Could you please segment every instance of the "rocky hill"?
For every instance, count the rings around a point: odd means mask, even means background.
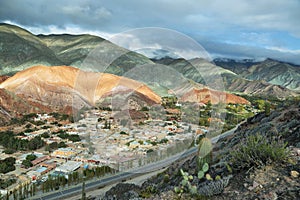
[[[82,71],[76,68],[65,66],[55,66],[51,67],[43,66],[36,66],[20,72],[9,78],[0,84],[0,88],[4,89],[13,93],[21,98],[44,105],[55,110],[62,110],[70,107],[77,110],[85,107],[89,107],[98,103],[107,97],[118,96],[122,96],[124,104],[133,94],[138,95],[143,107],[143,105],[159,103],[161,99],[149,88],[145,84],[123,77],[110,74],[89,72]]]
[[[48,107],[43,105],[36,102],[33,102],[29,100],[20,97],[9,91],[2,88],[0,90],[0,125],[10,122],[13,118],[17,118],[25,114],[27,114],[37,112],[49,112],[51,111]]]
[[[300,199],[300,183],[299,179],[300,165],[300,129],[299,100],[295,100],[287,103],[279,107],[268,115],[264,113],[260,113],[249,119],[236,130],[233,135],[220,139],[215,145],[213,151],[213,162],[210,166],[208,171],[212,179],[205,178],[201,179],[197,179],[197,156],[193,155],[184,159],[178,160],[163,172],[149,179],[140,186],[129,184],[118,184],[105,194],[104,199],[169,199],[195,199],[198,198],[187,191],[177,194],[174,189],[182,184],[183,177],[180,172],[180,169],[192,176],[193,179],[188,178],[193,185],[196,185],[198,194],[202,194],[200,199],[211,199],[215,200],[224,199],[229,200],[236,199],[240,200],[245,199]],[[233,152],[241,152],[241,163],[249,162],[253,164],[241,166],[237,165]],[[277,156],[285,155],[284,159],[277,157],[272,157],[274,152]],[[259,153],[262,157],[254,157]],[[264,156],[270,156],[266,161]],[[252,151],[257,153],[251,155]]]
[[[193,88],[187,92],[182,96],[181,96],[180,100],[184,102],[194,102],[207,104],[209,102],[213,103],[211,104],[223,103],[230,104],[228,103],[237,104],[250,104],[247,100],[243,98],[229,93],[213,90],[206,88],[201,89]]]
[[[263,80],[255,80],[251,81],[246,79],[240,78],[235,78],[237,79],[232,79],[228,85],[226,86],[227,90],[246,94],[258,96],[263,98],[270,97],[275,97],[281,99],[285,99],[286,97],[295,96],[299,95],[299,93],[288,89],[280,85],[271,84]]]
[[[115,110],[139,110],[145,106],[149,106],[161,103],[161,97],[157,94],[145,84],[125,77],[104,73],[83,71],[77,68],[66,66],[35,66],[19,72],[12,77],[6,76],[1,77],[0,89],[2,94],[0,100],[0,122],[7,122],[11,119],[22,115],[34,112],[61,112],[69,114],[73,114],[83,108],[88,108],[92,106],[111,107]],[[248,104],[249,102],[243,98],[224,92],[216,91],[197,83],[189,81],[185,81],[173,90],[182,102],[213,103],[223,102],[243,104]]]
[[[300,91],[300,67],[295,65],[270,59],[267,59],[261,62],[250,62],[252,61],[245,62],[231,61],[233,60],[224,61],[220,61],[216,60],[216,64],[227,69],[232,71],[244,78],[250,80],[264,80],[269,83],[282,86],[292,90]]]
[[[269,96],[280,98],[285,98],[289,96],[296,96],[297,92],[291,90],[285,87],[288,85],[282,83],[278,83],[268,82],[262,78],[259,78],[259,73],[257,73],[257,79],[251,80],[249,77],[242,75],[253,65],[257,63],[247,60],[243,62],[239,62],[228,59],[222,60],[216,60],[216,65],[212,64],[205,60],[199,59],[187,60],[183,59],[163,58],[158,60],[153,61],[157,63],[166,65],[176,70],[187,79],[191,79],[198,83],[211,85],[212,88],[214,83],[212,80],[222,80],[221,86],[225,90],[232,92],[237,92],[260,96],[264,97]],[[268,73],[272,74],[273,69],[267,69]],[[297,79],[292,79],[298,77],[292,77],[291,80],[293,82],[297,82]],[[280,71],[285,71],[284,65]],[[220,87],[220,85],[216,87]]]
[[[137,65],[152,63],[148,58],[140,54],[127,50],[99,37],[85,34],[83,35],[71,35],[67,34],[55,35],[35,35],[17,26],[1,23],[0,26],[0,44],[1,48],[0,57],[0,75],[7,74],[13,74],[35,65],[53,66],[64,65],[72,66],[91,71],[112,73],[114,74],[121,75]]]

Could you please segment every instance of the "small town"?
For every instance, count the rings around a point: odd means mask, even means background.
[[[119,116],[111,111],[95,109],[85,111],[81,115],[81,119],[72,123],[67,119],[67,115],[55,113],[47,114],[30,114],[24,117],[25,123],[19,126],[14,126],[11,131],[6,131],[7,137],[11,138],[9,135],[13,133],[18,133],[14,140],[18,146],[1,149],[1,157],[3,162],[12,158],[15,163],[15,169],[5,174],[1,175],[2,184],[0,189],[2,195],[13,194],[21,187],[28,187],[30,184],[32,188],[26,190],[34,193],[37,187],[45,192],[50,190],[45,185],[51,179],[57,177],[64,177],[65,184],[70,185],[70,175],[75,177],[74,174],[80,178],[80,175],[96,168],[103,169],[102,175],[138,167],[149,163],[183,151],[189,147],[195,135],[200,135],[207,132],[206,127],[201,128],[197,125],[190,124],[173,120],[165,121],[158,119],[148,119],[141,117],[140,119],[128,120],[133,111],[128,112],[129,116],[124,119],[124,111],[122,114],[122,119],[117,119],[112,116]],[[24,141],[29,143],[23,146]],[[32,145],[30,141],[34,141]]]
[[[229,104],[222,109],[226,113],[226,118],[222,119],[210,117],[212,110],[223,106],[213,106],[209,101],[207,104],[179,103],[177,99],[171,96],[164,97],[161,106],[152,108],[133,105],[130,109],[114,110],[109,107],[84,108],[72,115],[54,112],[50,113],[30,113],[11,120],[10,124],[2,127],[0,131],[2,135],[0,139],[1,151],[1,161],[0,165],[1,175],[0,195],[15,199],[33,196],[79,184],[87,180],[94,180],[117,173],[135,169],[151,163],[156,162],[185,151],[197,144],[197,140],[203,136],[213,132],[208,126],[213,123],[217,124],[223,131],[231,129],[239,122],[262,109],[264,102],[258,101],[256,106],[237,104]],[[198,109],[200,117],[193,111]]]

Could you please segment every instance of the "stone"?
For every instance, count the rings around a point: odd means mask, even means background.
[[[296,149],[298,150],[296,151],[298,156],[300,156],[300,149]]]
[[[295,178],[299,177],[299,172],[298,172],[294,170],[292,170],[291,173],[290,173],[293,178]]]

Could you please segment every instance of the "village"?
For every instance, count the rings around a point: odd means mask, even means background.
[[[104,166],[109,167],[108,173],[126,170],[137,167],[156,161],[183,151],[189,147],[196,135],[203,134],[207,131],[205,127],[201,128],[197,125],[190,124],[183,122],[172,120],[150,119],[141,115],[133,116],[128,112],[128,117],[123,112],[120,119],[115,112],[107,110],[92,109],[86,111],[81,115],[81,119],[75,122],[70,122],[62,115],[56,113],[52,114],[35,114],[22,126],[14,126],[13,133],[21,133],[16,136],[17,141],[32,141],[39,137],[44,146],[31,151],[17,151],[11,154],[7,154],[7,150],[3,149],[0,154],[2,160],[8,158],[15,157],[15,170],[1,175],[1,180],[5,180],[9,186],[0,190],[2,195],[11,194],[19,188],[21,183],[30,185],[41,184],[46,181],[51,177],[63,176],[68,180],[68,176],[76,171],[81,173],[85,170]]]
[[[208,133],[213,136],[213,129],[209,128],[212,123],[222,131],[230,129],[242,120],[259,111],[253,106],[237,104],[228,104],[222,112],[226,112],[226,118],[222,119],[210,117],[212,109],[218,108],[218,106],[213,107],[210,103],[201,105],[190,103],[181,104],[175,99],[171,97],[165,97],[161,106],[149,108],[145,107],[135,107],[135,109],[113,110],[109,107],[97,107],[81,110],[72,116],[60,113],[29,113],[20,118],[12,119],[11,124],[0,129],[2,136],[0,140],[0,175],[0,191],[3,196],[12,196],[17,200],[18,191],[23,191],[22,195],[29,193],[33,195],[56,190],[62,187],[75,185],[81,183],[85,179],[91,180],[100,178],[107,175],[137,168],[169,157],[176,154],[184,152],[197,143],[197,139]],[[194,111],[199,109],[199,113]]]

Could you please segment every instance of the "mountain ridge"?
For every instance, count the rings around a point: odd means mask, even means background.
[[[36,65],[56,66],[63,65],[67,65],[81,68],[87,70],[105,72],[121,75],[135,66],[141,64],[152,63],[152,61],[144,56],[135,52],[133,52],[118,46],[100,37],[88,34],[73,35],[71,34],[65,34],[35,35],[26,30],[14,25],[2,23],[0,26],[0,42],[2,50],[0,53],[0,75],[10,74],[11,75],[17,72]],[[104,49],[107,57],[107,62],[102,63],[103,66],[96,68],[93,56],[98,56]],[[109,57],[115,53],[117,53],[113,60],[109,60]],[[90,65],[94,65],[95,66],[87,67]]]
[[[159,60],[152,60],[155,62],[160,64],[164,64],[178,71],[186,78],[190,79],[194,81],[202,84],[206,84],[205,81],[208,80],[210,85],[214,85],[213,81],[215,77],[223,81],[219,87],[223,87],[225,91],[234,92],[238,92],[255,95],[262,96],[273,96],[281,99],[285,98],[289,96],[296,96],[297,92],[288,89],[282,86],[270,83],[266,81],[262,80],[251,80],[246,78],[241,75],[241,71],[244,71],[244,68],[248,69],[253,64],[246,63],[247,66],[243,63],[237,67],[236,66],[237,70],[233,70],[235,66],[228,66],[223,68],[219,66],[200,59],[187,60],[183,59],[164,58]]]
[[[269,83],[276,85],[280,85],[292,90],[296,91],[300,91],[300,66],[268,58],[261,62],[256,62],[250,63],[252,62],[244,63],[235,61],[231,61],[220,62],[216,61],[216,64],[222,67],[232,71],[239,75],[242,79],[243,78],[250,80],[264,80]]]

